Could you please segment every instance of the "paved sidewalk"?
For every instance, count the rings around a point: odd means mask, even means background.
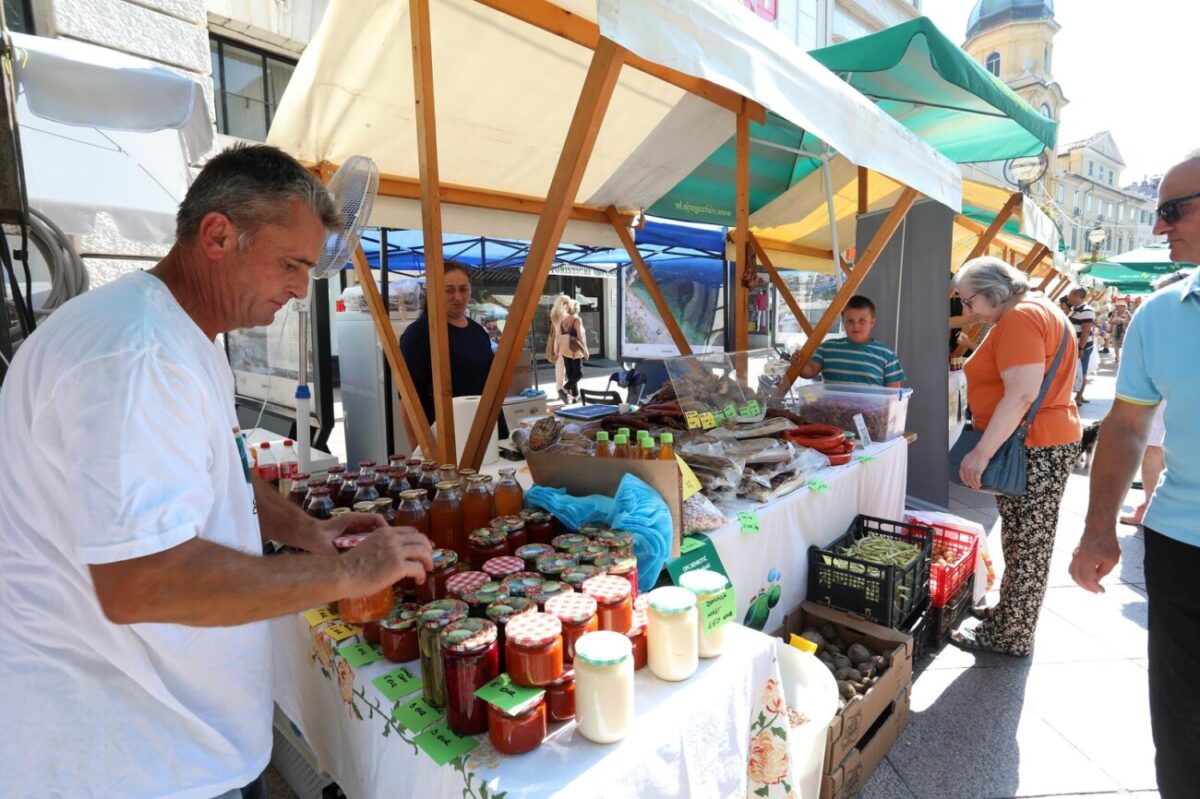
[[[1157,797],[1148,709],[1146,643],[1147,606],[1143,570],[1143,539],[1140,529],[1120,526],[1123,560],[1106,582],[1106,594],[1094,596],[1075,586],[1066,569],[1081,533],[1087,506],[1088,474],[1077,471],[1069,480],[1064,498],[1047,592],[1038,627],[1034,652],[1027,658],[968,654],[948,645],[918,674],[914,684],[910,724],[860,795],[869,799],[966,799],[976,797]],[[998,516],[992,498],[961,489],[952,493],[951,512],[981,522],[989,531],[989,546],[999,575],[1003,572]],[[1103,418],[1112,404],[1116,367],[1107,359],[1085,394],[1091,401],[1080,409],[1086,423]],[[1125,502],[1128,511],[1141,500],[1141,491],[1131,491]]]

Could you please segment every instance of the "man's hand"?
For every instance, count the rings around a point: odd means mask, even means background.
[[[1074,553],[1069,569],[1069,573],[1078,585],[1093,593],[1104,593],[1105,589],[1100,583],[1101,579],[1110,573],[1120,560],[1121,551],[1114,527],[1101,533],[1085,533]]]
[[[963,484],[972,489],[977,490],[981,488],[982,475],[989,462],[990,458],[982,454],[977,447],[965,456],[960,465],[959,477]]]
[[[332,543],[340,536],[353,533],[368,532],[387,526],[386,521],[381,515],[373,513],[361,513],[351,512],[326,520],[314,521],[312,532],[308,537],[308,544],[299,547],[315,554],[336,554],[337,550]]]
[[[384,526],[367,537],[340,559],[352,584],[361,586],[361,590],[355,590],[352,595],[366,595],[407,578],[412,578],[418,583],[424,583],[426,572],[432,570],[432,545],[424,535],[410,527],[392,527]]]

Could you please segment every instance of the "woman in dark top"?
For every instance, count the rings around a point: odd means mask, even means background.
[[[466,315],[471,295],[471,285],[466,266],[450,260],[444,264],[444,302],[446,311],[452,396],[469,396],[482,394],[494,359],[490,337],[485,329]],[[405,329],[399,340],[401,352],[408,366],[420,402],[431,425],[436,419],[428,314],[427,310]],[[507,438],[507,429],[502,413],[498,421],[500,439]],[[410,441],[414,438],[405,418]],[[427,303],[439,298],[427,297]]]

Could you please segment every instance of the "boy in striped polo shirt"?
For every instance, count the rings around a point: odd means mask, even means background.
[[[870,338],[876,322],[875,307],[871,299],[856,294],[849,301],[841,317],[847,337],[826,340],[818,348],[810,361],[801,371],[801,377],[811,378],[821,373],[826,381],[862,384],[887,387],[899,387],[906,377],[895,351],[885,344]]]

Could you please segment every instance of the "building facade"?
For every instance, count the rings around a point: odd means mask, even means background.
[[[861,37],[920,16],[922,0],[738,0],[748,9],[772,25],[791,42],[806,51]]]

